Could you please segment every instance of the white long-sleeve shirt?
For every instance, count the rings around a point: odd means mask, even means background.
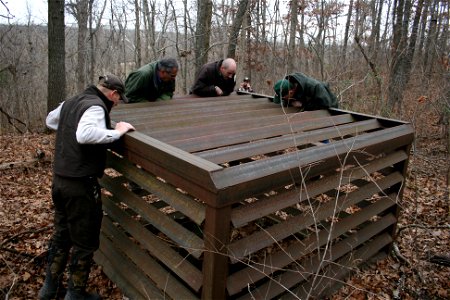
[[[105,123],[105,112],[101,106],[92,106],[83,113],[77,126],[76,135],[77,142],[81,144],[102,144],[114,142],[122,136],[119,131],[112,129],[107,129]],[[46,123],[47,127],[53,130],[57,130],[59,122],[61,109],[64,102],[62,102],[58,107],[49,113],[46,119]]]

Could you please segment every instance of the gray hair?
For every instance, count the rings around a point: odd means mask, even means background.
[[[164,58],[160,60],[159,60],[157,64],[157,68],[160,70],[165,71],[169,71],[175,68],[177,69],[179,68],[178,63],[175,58]]]

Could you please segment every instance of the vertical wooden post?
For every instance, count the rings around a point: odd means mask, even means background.
[[[402,199],[403,197],[404,189],[406,185],[407,172],[408,164],[409,166],[410,153],[412,146],[412,144],[411,144],[404,146],[405,152],[408,156],[409,157],[405,160],[394,165],[394,168],[398,170],[398,171],[402,173],[404,179],[402,183],[397,185],[397,186],[391,188],[395,188],[395,190],[394,190],[397,194],[398,195],[398,199]],[[394,241],[396,238],[397,229],[398,225],[398,222],[396,222],[392,225],[391,234],[391,235]],[[400,205],[397,203],[395,212],[394,213],[398,221],[399,217],[401,209]],[[389,246],[389,252],[393,250],[391,249],[393,245],[392,242]]]
[[[230,224],[231,210],[231,206],[220,208],[216,208],[207,206],[204,233],[205,248],[203,264],[203,280],[202,299],[213,299],[217,300],[226,299],[226,285],[228,273],[228,260],[227,250],[230,234],[231,222]]]

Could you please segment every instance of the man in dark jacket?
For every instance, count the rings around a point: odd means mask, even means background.
[[[176,60],[172,58],[165,58],[158,61],[155,61],[143,66],[137,70],[134,71],[129,74],[125,82],[126,91],[126,95],[130,103],[164,100],[172,99],[175,89],[176,78],[178,70],[178,64]]]
[[[331,92],[327,84],[307,76],[302,73],[298,72],[286,76],[285,79],[280,80],[275,84],[274,89],[275,93],[273,102],[278,104],[281,103],[285,106],[291,106],[300,108],[300,109],[308,111],[331,108],[337,108],[338,104],[336,96]]]
[[[227,96],[234,91],[235,83],[236,64],[235,60],[230,58],[206,64],[201,68],[193,86],[191,89],[191,93],[203,97]]]
[[[105,168],[107,148],[129,130],[135,130],[131,124],[124,122],[119,122],[112,129],[109,114],[113,106],[117,105],[121,101],[128,101],[124,95],[124,83],[113,74],[99,77],[99,82],[96,86],[92,85],[81,93],[63,102],[47,116],[46,123],[49,128],[57,131],[56,135],[53,173],[52,198],[55,212],[54,217],[54,233],[49,246],[45,282],[38,295],[39,299],[54,299],[61,284],[68,259],[71,251],[68,288],[64,299],[99,299],[99,295],[87,293],[85,289],[93,260],[93,253],[99,248],[99,238],[102,216],[101,189],[97,179],[102,176]]]

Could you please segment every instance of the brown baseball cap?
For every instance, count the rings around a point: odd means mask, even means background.
[[[111,74],[107,74],[109,75],[105,75],[99,76],[99,84],[111,90],[117,90],[123,102],[128,103],[128,99],[125,95],[125,87],[123,82],[120,78],[115,75]]]

